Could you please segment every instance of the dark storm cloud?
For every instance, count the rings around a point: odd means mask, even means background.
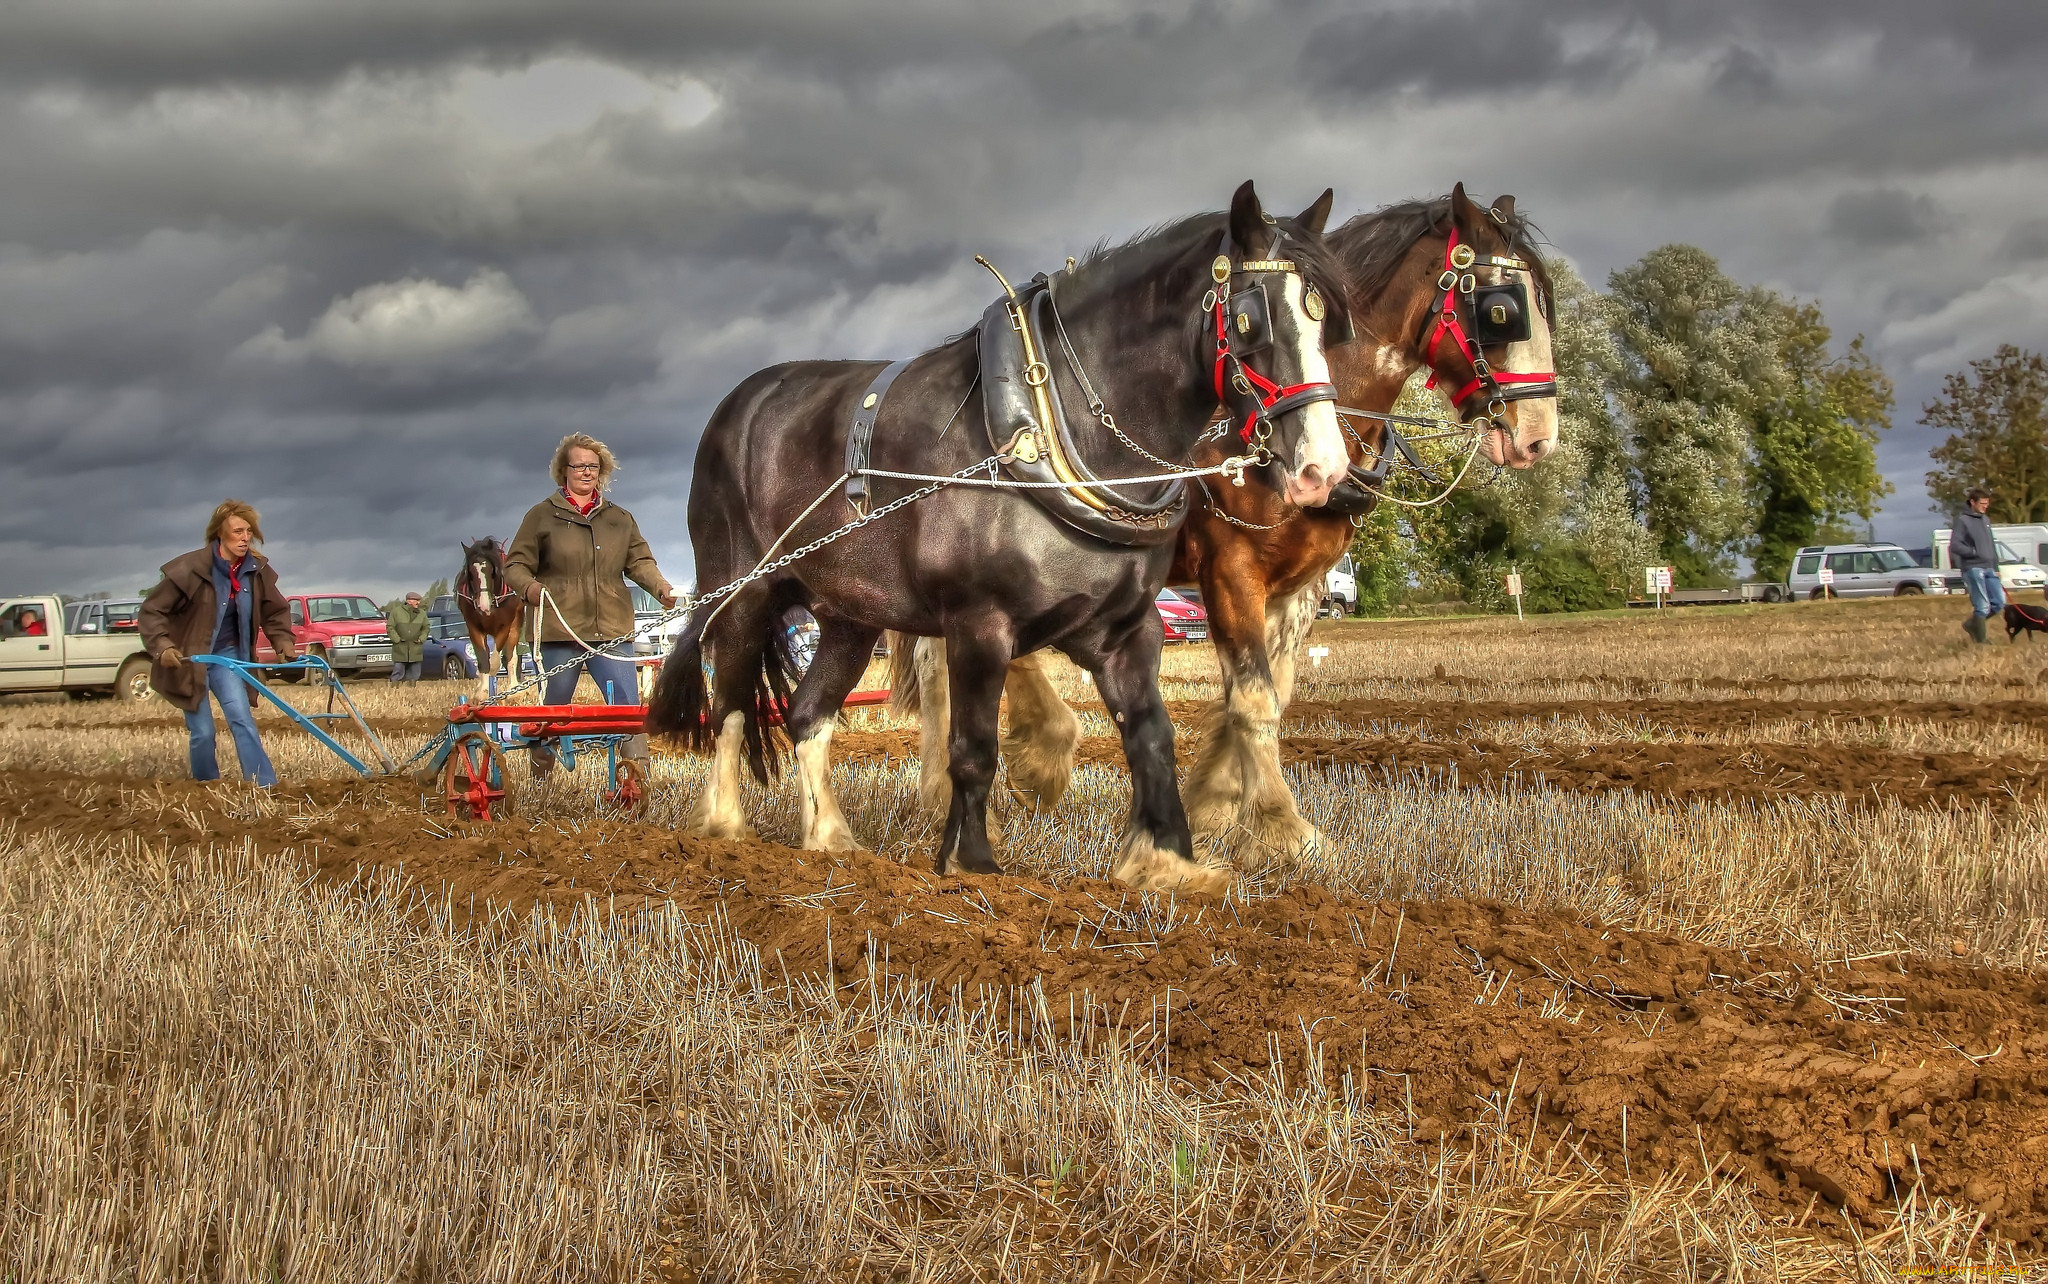
[[[1948,220],[1931,198],[1890,188],[1843,192],[1830,203],[1827,230],[1853,243],[1871,247],[1893,247],[1925,241],[1939,234]]]
[[[2003,341],[2048,347],[2048,234],[2028,211],[2048,207],[2048,94],[2035,84],[2048,18],[2036,5],[1808,3],[1401,2],[1364,11],[1327,0],[970,7],[953,3],[729,4],[256,0],[36,0],[0,11],[0,433],[15,465],[0,473],[0,588],[132,588],[184,546],[222,493],[256,500],[291,581],[390,590],[443,575],[457,539],[509,528],[540,491],[548,448],[566,430],[596,431],[625,458],[617,496],[640,515],[671,574],[689,573],[682,514],[695,433],[719,398],[752,369],[786,358],[911,352],[971,323],[990,293],[976,251],[1025,276],[1095,242],[1222,201],[1249,174],[1274,204],[1296,208],[1333,183],[1344,211],[1469,183],[1477,193],[1512,192],[1593,282],[1666,240],[1701,243],[1737,277],[1821,300],[1839,335],[1863,332],[1897,378],[1906,426],[1943,372]],[[1925,442],[1905,426],[1884,447],[1898,521],[1918,525]]]

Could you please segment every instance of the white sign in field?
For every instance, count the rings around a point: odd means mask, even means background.
[[[1818,572],[1819,583],[1824,586],[1831,586],[1834,581],[1835,573],[1832,568],[1824,566]]]
[[[1511,596],[1520,597],[1523,592],[1523,585],[1522,578],[1518,572],[1511,572],[1506,577],[1506,591]]]
[[[1330,648],[1326,646],[1315,646],[1307,649],[1312,662],[1312,667],[1319,667],[1322,662],[1330,653]]]

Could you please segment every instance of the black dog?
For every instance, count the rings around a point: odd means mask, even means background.
[[[2030,641],[2032,632],[2048,632],[2048,609],[2013,604],[2009,604],[2004,608],[2003,617],[2009,641],[2014,641],[2022,631],[2028,632]]]

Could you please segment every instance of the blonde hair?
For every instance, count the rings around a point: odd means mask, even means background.
[[[550,465],[551,476],[557,488],[566,486],[566,468],[569,450],[580,448],[596,454],[599,462],[598,491],[607,489],[618,466],[616,458],[604,443],[585,433],[577,432],[561,438]]]
[[[260,528],[260,519],[257,510],[246,502],[231,498],[221,501],[212,514],[205,531],[205,539],[209,545],[217,544],[229,519],[239,517],[249,524],[254,541],[260,543],[265,539]]]

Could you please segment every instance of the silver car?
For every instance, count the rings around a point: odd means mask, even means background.
[[[1867,543],[1804,547],[1797,551],[1787,583],[1793,597],[1822,598],[1830,593],[1837,597],[1938,595],[1950,592],[1946,575],[1938,570],[1918,565],[1911,554],[1893,543]],[[1833,571],[1833,584],[1824,587],[1819,576],[1823,566]]]

